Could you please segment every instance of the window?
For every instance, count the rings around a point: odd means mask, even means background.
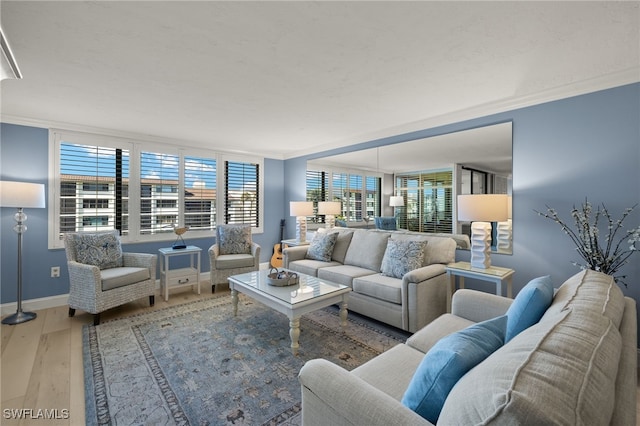
[[[306,175],[306,200],[313,202],[314,210],[314,216],[311,221],[318,223],[324,223],[325,221],[324,215],[318,215],[318,202],[323,201],[328,201],[329,195],[329,173],[325,171],[307,170]]]
[[[129,176],[129,150],[117,147],[70,143],[62,141],[59,145],[59,175],[58,185],[60,197],[55,204],[58,208],[57,224],[60,232],[79,231],[96,231],[108,229],[119,229],[124,236],[129,231],[123,219],[128,213],[124,186]]]
[[[178,155],[143,151],[140,155],[141,206],[141,234],[173,233],[173,229],[179,225],[177,208],[179,179],[179,167],[180,159]],[[174,215],[167,215],[167,208],[173,208]]]
[[[307,169],[306,182],[307,201],[313,201],[315,216],[312,220],[317,223],[324,223],[324,217],[317,214],[317,202],[322,201],[340,201],[342,205],[342,211],[341,215],[349,221],[361,221],[366,217],[380,216],[381,206],[381,177],[373,173],[324,169],[318,167],[314,169]]]
[[[263,202],[263,174],[262,159],[237,156],[226,158],[221,154],[204,150],[188,149],[180,146],[162,145],[90,134],[53,130],[50,133],[51,182],[49,204],[50,224],[49,240],[51,249],[63,247],[62,234],[68,232],[117,229],[121,231],[123,242],[138,241],[172,240],[174,226],[188,226],[190,235],[197,238],[199,233],[211,234],[219,220],[225,223],[248,223],[254,227],[254,232],[262,232]],[[219,210],[224,212],[222,218],[216,217]],[[219,171],[218,164],[225,164]],[[223,197],[217,197],[219,190]]]
[[[230,224],[250,224],[255,227],[260,227],[259,216],[259,200],[258,196],[259,180],[259,165],[255,163],[249,163],[233,161],[225,161],[225,223]]]
[[[396,211],[400,228],[413,231],[437,233],[438,232],[451,233],[454,225],[452,210],[453,198],[453,172],[449,170],[396,175],[396,189],[406,198],[406,206],[396,207]]]
[[[184,205],[185,225],[192,229],[213,230],[216,222],[216,201],[217,175],[216,160],[208,158],[191,156],[185,156],[184,172],[185,192]]]

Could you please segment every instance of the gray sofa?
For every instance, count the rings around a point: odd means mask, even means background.
[[[448,236],[435,236],[431,234],[342,228],[335,228],[330,232],[338,232],[338,237],[329,261],[314,260],[306,258],[308,246],[289,247],[284,250],[283,266],[291,270],[304,273],[351,287],[353,291],[349,294],[348,309],[410,332],[415,332],[442,314],[446,312],[447,287],[448,283],[445,266],[455,259],[456,241]],[[421,267],[412,270],[404,275],[401,279],[381,274],[381,265],[389,239],[427,242]]]
[[[583,271],[568,279],[556,292],[551,305],[538,323],[524,330],[464,375],[454,386],[446,398],[437,423],[445,425],[498,424],[573,425],[636,425],[637,339],[636,305],[634,300],[624,296],[611,277],[594,271]],[[306,363],[298,374],[302,389],[302,417],[304,425],[409,425],[432,424],[400,403],[414,372],[429,349],[441,338],[477,322],[504,314],[512,303],[511,299],[471,290],[460,290],[454,294],[452,313],[443,315],[409,338],[405,344],[398,345],[350,372],[325,360],[313,360]]]

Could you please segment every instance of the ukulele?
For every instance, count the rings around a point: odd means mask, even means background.
[[[282,267],[283,263],[283,254],[282,252],[283,248],[281,243],[283,239],[283,234],[285,225],[285,221],[283,218],[280,222],[280,239],[278,243],[274,245],[273,252],[274,252],[271,258],[270,265],[275,268]]]

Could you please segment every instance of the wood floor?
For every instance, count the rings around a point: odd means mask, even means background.
[[[32,321],[13,326],[2,324],[1,329],[1,361],[0,365],[1,387],[0,425],[85,425],[83,364],[82,353],[82,326],[93,322],[91,315],[78,310],[73,318],[68,318],[68,306],[62,306],[36,311],[38,317]],[[228,289],[221,285],[212,296],[210,284],[202,282],[201,296],[188,289],[174,290],[166,303],[160,294],[156,294],[154,307],[149,307],[148,298],[112,309],[101,315],[101,321],[127,316],[137,312],[158,309],[202,298],[208,298],[228,293]],[[29,418],[18,419],[11,418],[15,410],[24,408],[30,410],[22,413]]]
[[[1,389],[0,425],[85,425],[83,364],[82,353],[82,326],[93,322],[92,316],[81,311],[77,311],[75,317],[69,319],[67,306],[38,310],[36,319],[16,326],[1,325],[1,362],[0,367]],[[157,293],[155,307],[149,308],[147,298],[108,311],[102,314],[102,321],[130,315],[137,312],[158,309],[202,298],[213,297],[208,283],[203,283],[201,295],[197,295],[189,290],[171,293],[168,303]],[[25,409],[22,419],[10,418],[20,409]],[[218,288],[215,295],[229,293],[227,288]],[[640,420],[639,398],[636,410]]]

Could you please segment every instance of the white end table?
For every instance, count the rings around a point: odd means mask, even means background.
[[[163,248],[159,249],[160,255],[161,288],[165,301],[168,301],[169,295],[169,289],[182,288],[182,287],[191,286],[195,289],[197,288],[197,294],[201,294],[200,283],[201,248],[196,246],[190,245],[183,249]],[[171,270],[169,263],[170,257],[190,255],[190,266]]]
[[[447,265],[446,269],[449,280],[449,287],[447,293],[447,311],[451,312],[451,303],[453,294],[456,290],[456,277],[459,277],[458,284],[458,288],[464,288],[464,279],[465,277],[492,282],[496,285],[496,295],[502,295],[502,285],[506,282],[507,290],[507,297],[512,299],[512,277],[515,272],[513,269],[493,266],[485,269],[472,267],[469,262],[455,262]]]

